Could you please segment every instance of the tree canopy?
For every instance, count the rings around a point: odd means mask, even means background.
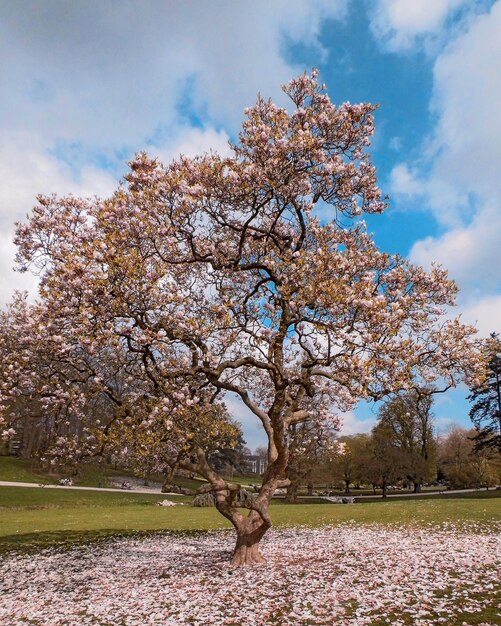
[[[248,110],[230,158],[211,152],[191,159],[183,156],[166,165],[140,152],[132,162],[123,184],[107,199],[41,197],[26,223],[17,226],[18,265],[40,272],[39,313],[27,323],[37,329],[33,343],[51,341],[51,355],[78,362],[82,358],[96,370],[90,382],[109,398],[114,391],[99,371],[109,354],[136,384],[122,387],[118,408],[95,437],[102,445],[130,418],[150,424],[152,432],[173,432],[166,460],[204,476],[215,493],[217,509],[235,525],[238,537],[233,564],[260,562],[257,544],[271,524],[267,506],[276,488],[282,486],[289,453],[289,428],[307,419],[325,428],[336,425],[338,412],[352,407],[359,399],[377,399],[415,384],[415,380],[444,380],[444,386],[476,379],[479,355],[472,339],[474,328],[443,318],[444,308],[453,304],[457,289],[444,270],[434,266],[429,273],[401,257],[379,251],[358,215],[382,212],[387,204],[377,185],[375,169],[366,150],[374,129],[373,104],[333,104],[313,72],[293,79],[284,89],[290,100],[290,111],[260,97]],[[236,486],[223,480],[208,463],[207,444],[227,437],[228,421],[220,418],[224,393],[234,392],[260,421],[268,439],[268,464],[261,487],[247,517],[235,507]],[[8,353],[13,371],[31,369],[17,354]],[[5,389],[11,384],[10,370],[3,374]]]
[[[376,457],[385,458],[383,465],[394,464],[393,475],[399,471],[406,478],[413,483],[415,492],[419,492],[423,483],[435,477],[436,471],[436,449],[433,429],[432,398],[433,389],[428,388],[415,388],[403,393],[397,394],[384,402],[379,411],[379,420],[374,433],[374,439],[376,446]]]

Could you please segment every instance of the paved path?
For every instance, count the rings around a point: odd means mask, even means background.
[[[470,489],[451,490],[443,489],[439,491],[423,491],[419,493],[404,493],[396,494],[388,493],[387,496],[389,498],[406,497],[415,497],[431,495],[453,494],[473,492],[486,491],[486,488],[468,488]],[[377,494],[375,495],[357,495],[353,496],[357,499],[364,498],[382,498],[381,494]]]
[[[97,491],[125,493],[129,492],[134,493],[141,493],[153,495],[169,496],[182,495],[175,493],[162,493],[153,489],[137,488],[130,490],[126,490],[118,488],[101,487],[67,486],[23,482],[7,481],[0,481],[0,486],[54,489],[65,490],[69,489],[87,491]],[[412,493],[388,494],[387,498],[406,497],[415,497],[431,495],[452,494],[464,493],[480,491],[485,491],[485,488],[472,489],[429,491],[424,491],[420,493]],[[357,499],[370,498],[381,498],[381,494],[371,495],[362,495],[346,494]],[[301,496],[301,499],[316,499],[323,498],[328,499],[328,496]],[[286,496],[274,496],[279,498]]]
[[[419,493],[397,493],[399,494],[388,493],[386,498],[415,497],[426,496],[431,495],[435,496],[445,494],[458,494],[462,493],[486,491],[486,488],[469,488],[471,489],[451,490],[444,489],[439,491],[423,491]],[[352,494],[344,494],[334,497],[350,497],[356,500],[363,499],[375,499],[373,498],[383,499],[380,493],[373,495],[359,495],[351,493]],[[310,496],[304,495],[299,497],[302,499],[324,499],[330,501],[331,496],[314,495]],[[285,498],[284,495],[273,496],[279,498]],[[493,486],[490,490],[496,489]]]
[[[44,484],[23,482],[7,481],[0,481],[0,486],[35,488],[55,489],[62,490],[70,490],[68,489],[87,491],[101,491],[108,492],[131,493],[140,493],[163,496],[168,495],[180,495],[182,494],[168,493],[161,493],[160,490],[156,491],[151,489],[135,488],[131,490],[127,490],[118,488],[101,487],[70,486],[64,486],[52,484]]]

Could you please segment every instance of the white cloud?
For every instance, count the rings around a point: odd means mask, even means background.
[[[38,193],[49,194],[55,191],[62,193],[75,193],[86,197],[107,194],[112,190],[115,184],[114,177],[107,172],[92,165],[84,165],[78,175],[74,173],[69,165],[59,160],[43,149],[40,140],[28,133],[3,133],[0,139],[0,176],[2,183],[0,202],[0,223],[2,230],[7,229],[11,222],[11,218],[18,219],[22,218],[35,202],[35,197]]]
[[[375,415],[363,418],[358,417],[353,411],[349,411],[342,414],[342,426],[340,432],[341,435],[351,435],[359,433],[369,433],[375,425],[377,419]]]
[[[412,197],[420,201],[424,209],[430,209],[442,228],[441,234],[416,242],[411,251],[411,260],[426,266],[436,260],[449,269],[451,277],[457,281],[463,292],[459,302],[469,320],[478,320],[483,333],[500,327],[499,313],[493,307],[499,304],[498,294],[501,289],[501,178],[498,171],[501,158],[501,119],[498,110],[501,99],[501,37],[501,1],[497,1],[488,13],[471,17],[468,27],[438,56],[434,66],[434,85],[432,105],[437,121],[433,134],[423,146],[423,158],[417,163],[401,163],[394,168],[391,179],[392,191],[404,201]]]
[[[4,133],[0,141],[0,178],[2,182],[0,193],[0,262],[0,306],[8,301],[14,289],[33,290],[36,285],[36,280],[27,274],[16,274],[10,270],[14,266],[15,247],[13,243],[14,229],[14,221],[22,220],[35,203],[36,194],[50,194],[54,192],[61,194],[73,194],[85,197],[105,195],[112,191],[116,183],[111,175],[93,166],[84,166],[76,178],[69,166],[46,153],[35,138],[26,133]]]
[[[501,120],[499,114],[499,103],[501,96],[501,76],[499,69],[501,62],[501,2],[497,1],[490,12],[473,19],[468,31],[454,41],[437,60],[434,69],[434,88],[433,107],[439,118],[436,135],[437,148],[441,149],[435,168],[435,175],[461,188],[483,195],[500,189],[499,166],[501,159]]]
[[[397,152],[401,149],[402,145],[402,141],[400,137],[396,136],[392,137],[388,144],[390,149],[395,151],[396,152]]]
[[[437,237],[429,237],[414,244],[411,253],[411,259],[420,265],[429,266],[431,261],[436,261],[448,269],[450,275],[462,288],[470,294],[495,289],[501,287],[501,269],[499,265],[501,258],[501,214],[500,205],[484,205],[478,209],[471,223],[465,226],[454,228]]]
[[[438,222],[442,225],[449,227],[461,226],[463,217],[469,215],[469,199],[467,191],[462,191],[450,181],[438,176],[428,176],[419,171],[419,165],[410,165],[404,162],[398,164],[392,169],[389,182],[392,193],[401,200],[400,207],[405,207],[406,202],[410,199],[418,201],[418,205],[413,201],[412,207],[425,211],[431,211]]]
[[[242,108],[253,101],[258,90],[274,96],[279,93],[279,84],[288,80],[295,69],[283,57],[285,38],[314,46],[325,55],[318,38],[324,18],[343,17],[347,0],[285,0],[245,2],[223,0],[215,4],[203,1],[167,2],[156,0],[139,4],[132,1],[96,3],[68,3],[63,0],[27,1],[20,3],[4,3],[0,9],[0,51],[3,62],[1,84],[4,97],[0,103],[0,117],[12,127],[72,141],[77,137],[107,150],[111,147],[142,143],[149,134],[191,113],[190,108],[234,129],[240,121]]]
[[[180,127],[176,129],[176,138],[161,148],[151,147],[148,152],[157,156],[165,163],[167,163],[181,155],[192,157],[212,150],[223,156],[230,156],[231,152],[229,144],[229,137],[225,130],[216,131],[213,127],[204,129],[185,127]]]
[[[2,235],[0,242],[0,304],[9,299],[11,289],[19,284],[19,276],[11,274],[13,222],[30,211],[37,193],[73,193],[86,196],[108,194],[125,168],[123,162],[143,147],[167,160],[181,152],[189,154],[211,148],[226,152],[228,135],[236,131],[241,119],[243,107],[254,102],[257,91],[280,98],[279,85],[292,77],[299,70],[284,58],[285,40],[305,43],[325,57],[319,38],[322,22],[328,18],[343,19],[348,0],[258,0],[252,3],[221,0],[215,5],[204,0],[135,2],[128,0],[117,2],[69,3],[64,0],[25,0],[21,3],[0,3],[0,56],[3,62],[0,77],[0,177],[0,224]]]
[[[384,43],[387,48],[394,51],[401,50],[407,50],[416,45],[417,41],[436,34],[443,28],[449,17],[455,13],[461,6],[465,4],[465,0],[378,0],[375,6],[371,21],[371,29],[375,37]]]
[[[489,336],[493,332],[499,332],[501,329],[501,295],[491,295],[472,299],[467,301],[460,307],[460,311],[463,321],[476,325],[479,331],[480,336],[485,337]]]
[[[391,173],[390,184],[392,191],[396,194],[409,196],[416,195],[420,195],[423,191],[422,186],[422,182],[419,181],[415,172],[411,171],[407,163],[401,163],[394,167]]]

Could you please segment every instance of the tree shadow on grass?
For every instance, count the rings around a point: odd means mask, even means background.
[[[155,535],[163,535],[167,537],[192,536],[205,533],[210,531],[195,529],[197,530],[120,530],[118,533],[116,529],[99,529],[86,531],[69,531],[65,530],[45,532],[37,532],[7,535],[0,539],[0,557],[4,557],[10,554],[25,554],[38,553],[48,548],[69,548],[86,544],[131,537],[140,538]]]

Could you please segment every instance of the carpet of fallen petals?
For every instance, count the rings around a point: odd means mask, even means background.
[[[425,528],[347,525],[333,527],[280,529],[270,531],[263,541],[262,550],[268,561],[265,565],[230,570],[228,562],[234,537],[229,530],[190,534],[173,533],[143,537],[114,539],[65,549],[50,548],[34,555],[9,555],[0,562],[0,624],[16,625],[75,626],[219,625],[234,626],[343,624],[347,626],[390,623],[394,625],[467,624],[495,624],[500,617],[479,622],[479,614],[485,606],[493,606],[499,587],[501,541],[498,527],[485,532],[485,528],[445,526]]]

